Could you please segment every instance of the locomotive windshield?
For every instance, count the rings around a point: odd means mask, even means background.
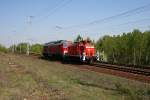
[[[67,48],[68,47],[67,42],[64,42],[63,44],[63,48]]]

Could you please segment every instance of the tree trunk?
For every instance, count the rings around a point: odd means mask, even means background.
[[[141,51],[140,49],[139,56],[139,63],[141,66]]]
[[[146,55],[146,62],[144,63],[148,64],[149,57],[148,56],[148,52]]]
[[[134,49],[133,54],[134,52],[133,56],[134,60],[133,58],[133,64],[136,65],[136,59],[135,48]]]

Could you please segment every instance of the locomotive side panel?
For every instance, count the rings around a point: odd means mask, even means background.
[[[71,56],[79,56],[78,44],[74,44],[68,47],[68,55]]]
[[[59,45],[50,45],[48,46],[49,50],[48,48],[49,52],[49,55],[60,55],[61,53],[61,46]]]
[[[69,41],[64,40],[60,40],[58,41],[50,42],[45,44],[43,47],[43,55],[45,56],[46,53],[48,56],[58,57],[56,56],[61,57],[62,57],[66,54],[68,53],[68,45],[71,45],[71,42]]]

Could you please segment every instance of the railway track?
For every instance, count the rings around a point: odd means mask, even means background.
[[[148,76],[150,76],[150,69],[144,68],[139,68],[131,67],[123,66],[115,65],[107,64],[99,63],[95,63],[93,64],[92,65],[92,66],[104,68],[115,70],[127,72],[137,74]]]
[[[133,66],[124,66],[108,64],[97,62],[90,65],[77,63],[75,62],[65,62],[65,64],[72,65],[79,68],[84,70],[88,70],[96,72],[108,74],[117,76],[122,77],[129,79],[140,81],[146,83],[150,83],[150,70],[148,66],[148,69],[145,65],[145,67],[140,67],[140,66],[136,68],[135,66],[131,67]],[[30,56],[36,59],[42,58],[43,57],[39,54],[30,54]],[[53,61],[60,63],[60,61],[56,60]]]
[[[126,72],[131,73],[138,74],[146,76],[150,76],[150,68],[148,67],[135,67],[129,66],[131,67],[127,66],[117,65],[107,64],[98,62],[90,65],[92,66],[90,67],[97,67],[109,69],[114,70]],[[42,56],[39,54],[37,54],[31,53],[30,56],[34,57],[38,57],[37,58]]]

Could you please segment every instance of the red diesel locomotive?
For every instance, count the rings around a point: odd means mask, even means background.
[[[95,59],[96,61],[95,53],[94,52],[95,50],[93,45],[90,45],[92,44],[88,41],[81,41],[79,42],[74,42],[72,45],[68,46],[68,50],[67,57],[69,57],[71,59],[72,58],[73,59],[77,59],[83,62],[88,62],[92,63]]]
[[[95,51],[94,47],[90,42],[85,40],[86,41],[75,42],[73,43],[69,41],[65,40],[61,40],[57,41],[51,42],[45,44],[43,48],[43,55],[46,57],[60,57],[64,60],[71,60],[69,59],[73,60],[73,59],[82,61],[83,62],[87,62],[91,63],[96,60],[97,60],[97,57],[95,55],[94,51]]]
[[[68,53],[68,46],[72,44],[70,41],[62,40],[58,40],[60,41],[55,41],[44,44],[43,49],[43,51],[42,52],[44,57],[63,57],[67,54],[65,53]]]

